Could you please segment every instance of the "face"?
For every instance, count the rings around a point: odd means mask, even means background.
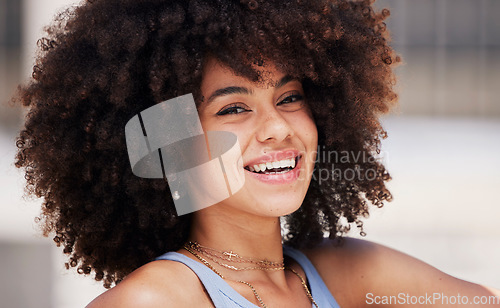
[[[205,67],[201,88],[203,98],[198,111],[204,131],[227,131],[236,134],[241,149],[245,180],[244,186],[234,195],[213,207],[237,210],[264,216],[281,216],[291,213],[300,207],[308,189],[314,164],[317,142],[317,129],[306,101],[301,83],[274,69],[265,69],[270,77],[272,86],[254,83],[243,77],[234,75],[232,71],[215,60],[210,60]]]

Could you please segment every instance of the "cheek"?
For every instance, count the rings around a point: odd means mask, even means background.
[[[304,112],[305,113],[300,113],[294,116],[290,119],[290,123],[292,123],[294,128],[295,133],[302,141],[306,147],[312,147],[314,150],[317,146],[318,133],[316,125],[313,119],[309,114]]]
[[[202,120],[202,125],[204,129],[211,131],[223,131],[230,132],[236,135],[241,149],[244,149],[250,141],[252,132],[252,127],[251,123],[219,123],[215,121],[207,121],[204,126]]]
[[[242,152],[248,147],[251,140],[252,134],[252,126],[248,125],[232,125],[234,126],[230,128],[226,128],[226,130],[230,131],[236,135]]]
[[[207,115],[203,110],[199,110],[199,115],[201,124],[204,132],[211,131],[223,131],[230,132],[236,135],[238,139],[239,144],[242,149],[247,145],[250,139],[250,133],[252,130],[253,124],[248,121],[228,123],[221,120],[211,115]]]

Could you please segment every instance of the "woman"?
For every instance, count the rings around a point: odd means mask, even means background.
[[[44,200],[41,219],[46,234],[55,233],[54,241],[69,255],[68,265],[87,275],[91,273],[107,287],[120,283],[94,300],[88,307],[311,307],[359,306],[375,304],[380,296],[441,294],[447,296],[488,296],[497,291],[455,279],[415,259],[376,244],[347,238],[337,241],[355,223],[364,234],[360,218],[368,215],[369,205],[381,206],[392,197],[384,184],[391,177],[376,157],[384,132],[377,118],[396,100],[392,67],[399,60],[390,47],[384,21],[389,11],[374,12],[369,1],[231,1],[91,0],[61,16],[40,44],[42,52],[33,70],[33,82],[20,90],[19,98],[29,110],[25,127],[18,138],[17,166],[25,168],[28,190]],[[133,174],[125,137],[126,124],[144,109],[192,92],[203,131],[225,131],[236,135],[240,147],[244,185],[231,196],[205,208],[180,216],[173,204],[182,197],[170,181],[139,178]],[[328,158],[339,153],[346,155],[333,162]],[[347,178],[348,171],[357,176]],[[324,171],[331,172],[325,180]]]

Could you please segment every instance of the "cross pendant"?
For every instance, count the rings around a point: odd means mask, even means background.
[[[235,257],[239,256],[231,251],[227,252],[224,252],[224,255],[228,256],[228,259],[230,262],[231,258],[231,257]]]

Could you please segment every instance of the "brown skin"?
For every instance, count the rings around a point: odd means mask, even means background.
[[[366,294],[370,293],[381,296],[386,295],[397,295],[401,292],[417,296],[422,296],[426,294],[441,293],[448,296],[468,296],[470,301],[475,296],[500,296],[500,291],[452,277],[419,260],[405,254],[378,244],[358,239],[347,239],[342,247],[335,246],[327,241],[317,248],[305,252],[319,272],[331,292],[341,307],[373,307],[374,304],[366,305]],[[430,307],[456,307],[456,305],[443,305],[437,304]],[[498,305],[477,305],[477,307],[498,307]],[[422,308],[427,305],[417,305]]]

